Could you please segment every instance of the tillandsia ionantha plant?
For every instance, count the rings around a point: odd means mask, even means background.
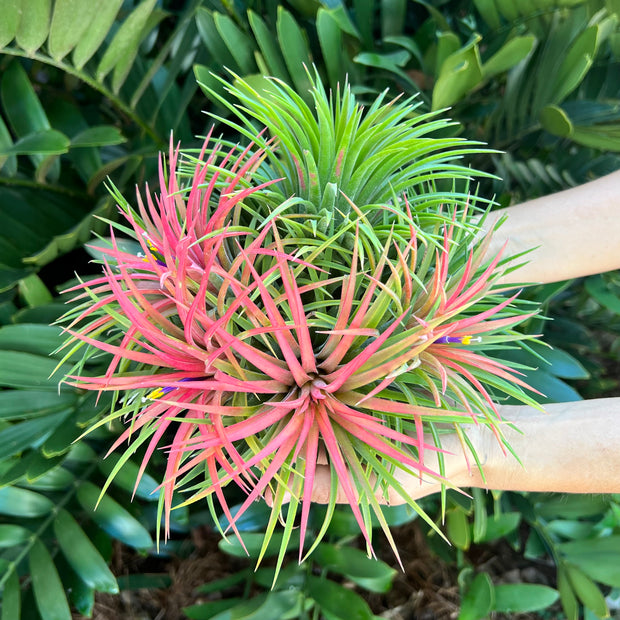
[[[535,405],[517,371],[501,360],[501,349],[526,340],[514,328],[536,311],[497,283],[502,273],[514,267],[500,255],[487,257],[490,234],[481,234],[479,222],[485,211],[467,191],[473,172],[456,160],[480,147],[449,135],[450,124],[435,115],[418,116],[412,102],[384,101],[383,95],[364,112],[347,86],[330,98],[316,80],[312,92],[316,106],[312,111],[291,89],[275,81],[262,91],[239,79],[228,90],[239,101],[237,129],[252,139],[245,148],[207,137],[198,156],[171,146],[167,162],[160,158],[159,189],[133,205],[114,191],[124,223],[113,223],[111,238],[100,245],[103,274],[74,288],[81,303],[68,316],[69,356],[82,348],[84,355],[67,380],[85,389],[115,393],[113,411],[96,425],[125,419],[126,427],[111,449],[126,447],[113,475],[136,450],[141,450],[143,472],[156,449],[165,450],[168,465],[161,485],[160,508],[168,532],[170,513],[177,504],[206,500],[215,515],[217,502],[238,537],[236,522],[251,503],[269,495],[272,507],[263,552],[280,517],[285,523],[279,567],[294,527],[299,526],[302,560],[317,464],[323,458],[331,469],[331,493],[326,517],[307,553],[311,552],[328,528],[339,484],[371,552],[371,518],[375,514],[398,556],[378,498],[400,497],[433,524],[397,481],[399,468],[452,484],[443,475],[442,432],[453,431],[472,449],[462,424],[474,422],[490,426],[504,445],[496,401],[507,396]],[[103,351],[111,357],[104,376],[88,376],[83,363]],[[228,506],[225,487],[233,482],[248,496],[234,516]],[[251,117],[267,126],[267,131],[251,132]],[[440,465],[433,470],[424,458],[433,451]]]

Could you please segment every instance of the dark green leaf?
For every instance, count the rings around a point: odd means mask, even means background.
[[[11,572],[5,584],[3,592],[1,613],[0,620],[18,620],[21,616],[21,594],[19,578],[17,574],[17,570],[14,568]]]
[[[338,24],[332,16],[332,12],[321,7],[317,13],[316,24],[317,32],[323,57],[327,70],[330,85],[335,88],[338,83],[342,83],[345,71],[343,66],[342,41],[342,32]]]
[[[323,611],[336,617],[349,620],[372,620],[374,617],[367,603],[358,595],[354,592],[330,580],[313,576],[308,576],[307,583],[307,593],[318,605]]]
[[[518,526],[521,521],[521,512],[505,512],[488,518],[487,521],[485,534],[480,538],[480,542],[489,542],[505,536],[514,531]]]
[[[113,499],[105,495],[98,501],[101,493],[100,489],[91,483],[85,482],[78,488],[77,498],[84,509],[92,513],[91,516],[98,525],[111,536],[130,546],[140,549],[151,547],[153,542],[149,533],[142,524],[125,509]]]
[[[235,61],[241,70],[243,74],[253,73],[256,69],[256,65],[254,61],[254,49],[250,39],[234,22],[229,16],[216,12],[214,16],[215,27],[228,48],[229,53]]]
[[[562,60],[562,64],[555,78],[555,87],[553,91],[553,102],[559,103],[579,85],[591,66],[595,55],[598,42],[599,30],[599,25],[595,24],[582,31],[573,42]]]
[[[183,613],[191,620],[208,620],[221,613],[232,608],[243,601],[243,599],[236,597],[213,601],[205,603],[188,606],[183,608]]]
[[[54,503],[46,497],[35,492],[23,489],[12,487],[0,488],[0,514],[28,518],[44,516],[54,509]]]
[[[70,471],[61,467],[56,467],[51,469],[27,485],[29,489],[47,491],[59,491],[67,488],[74,483],[75,477]]]
[[[247,557],[256,558],[258,557],[264,541],[264,534],[250,532],[241,535],[247,551],[244,549],[240,541],[236,538],[223,539],[219,541],[218,546],[221,551],[235,557]],[[278,554],[283,540],[283,532],[277,532],[273,534],[263,557],[272,557]],[[292,535],[288,546],[288,550],[292,550],[299,547],[299,535]]]
[[[110,593],[118,593],[118,586],[114,576],[96,548],[72,516],[65,510],[60,510],[54,521],[54,531],[60,547],[68,562],[79,577],[90,587],[98,591]]]
[[[29,555],[29,566],[35,600],[42,620],[71,620],[71,614],[65,594],[64,589],[53,561],[47,549],[41,541],[37,539],[32,545]]]
[[[599,303],[616,314],[620,314],[620,298],[611,291],[609,289],[602,275],[597,275],[587,278],[586,281],[585,286],[588,293]]]
[[[380,560],[369,558],[363,551],[350,547],[339,546],[322,542],[312,554],[312,559],[324,568],[342,575],[364,588],[374,592],[387,592],[391,587],[396,571],[388,565]]]
[[[58,381],[69,373],[71,367],[66,364],[60,365],[54,377],[50,378],[58,364],[56,360],[37,355],[15,351],[0,350],[0,385],[11,387],[30,388],[36,388],[54,391],[58,391]]]
[[[510,613],[522,613],[544,609],[554,603],[558,599],[559,594],[556,590],[544,585],[534,584],[502,584],[495,586],[495,603],[494,610],[499,612]]]
[[[285,50],[284,57],[288,71],[291,76],[297,92],[303,99],[308,99],[311,84],[304,65],[309,69],[312,61],[305,34],[299,26],[292,14],[279,5],[277,21],[277,35],[281,50]]]
[[[0,432],[0,461],[21,452],[27,448],[36,444],[51,433],[55,429],[66,419],[70,411],[61,411],[61,412],[46,416],[47,417],[28,420],[11,426],[1,431]]]
[[[19,525],[7,524],[0,524],[0,548],[9,548],[20,544],[28,540],[33,535],[31,531]]]
[[[593,611],[600,619],[609,616],[609,612],[605,598],[602,592],[590,578],[582,571],[576,567],[571,565],[566,565],[566,571],[570,582],[577,596],[582,603]]]
[[[600,514],[605,512],[609,507],[610,500],[608,496],[602,495],[593,495],[554,494],[547,496],[541,496],[536,506],[536,510],[539,515],[547,519],[560,517],[570,519],[583,518]]]
[[[142,474],[139,483],[136,488],[136,482],[139,472],[140,467],[130,459],[123,463],[118,472],[114,474],[113,483],[132,495],[135,493],[136,496],[147,501],[158,501],[159,497],[158,489],[159,484],[153,477],[146,473]],[[100,462],[99,468],[105,476],[109,477],[122,458],[116,454],[111,454]]]
[[[252,11],[248,11],[248,19],[261,53],[269,71],[269,75],[286,81],[290,81],[281,51],[276,44],[276,40],[262,18]]]
[[[26,419],[30,417],[50,414],[70,408],[77,402],[77,394],[70,392],[64,392],[60,394],[53,392],[46,392],[31,390],[6,390],[0,392],[0,420]]]

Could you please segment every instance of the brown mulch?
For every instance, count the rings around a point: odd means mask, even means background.
[[[220,552],[218,548],[219,535],[202,528],[193,533],[194,550],[189,557],[163,560],[141,557],[128,548],[118,545],[115,549],[112,567],[117,576],[149,572],[169,574],[172,584],[164,589],[125,590],[117,596],[97,594],[93,620],[184,620],[183,607],[201,602],[196,593],[197,586],[230,575],[245,567],[247,563]],[[392,530],[405,570],[400,570],[387,543],[381,543],[377,550],[378,556],[394,566],[399,571],[389,592],[382,594],[363,592],[364,596],[375,614],[390,620],[443,620],[456,619],[459,611],[458,571],[454,565],[448,565],[431,552],[418,523],[414,522]],[[534,563],[525,559],[505,542],[501,541],[495,545],[473,546],[467,553],[468,562],[480,570],[486,571],[495,583],[540,583],[553,586],[555,571],[551,563]],[[537,614],[512,614],[508,616],[493,614],[495,620],[509,619],[520,620],[539,618]],[[81,616],[75,615],[74,620],[84,620]]]

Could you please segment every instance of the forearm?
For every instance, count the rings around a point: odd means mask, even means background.
[[[504,455],[496,439],[488,429],[482,429],[474,435],[479,455],[483,461],[486,483],[482,481],[478,471],[464,472],[454,482],[461,486],[475,486],[492,489],[528,491],[547,491],[577,493],[620,493],[620,397],[547,405],[545,414],[525,406],[513,406],[501,408],[502,416],[514,423],[521,433],[507,427],[503,433],[521,460],[522,466],[510,454]]]
[[[500,217],[506,216],[506,220],[495,234],[488,255],[494,255],[508,241],[506,256],[513,256],[526,250],[534,248],[523,260],[528,261],[522,268],[505,276],[503,281],[507,283],[540,282],[546,283],[599,273],[620,268],[620,170],[595,181],[561,192],[491,213],[485,225],[488,230]]]

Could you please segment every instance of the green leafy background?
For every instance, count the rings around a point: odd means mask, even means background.
[[[153,556],[179,552],[196,523],[210,523],[208,515],[177,511],[172,542],[156,547],[158,460],[132,495],[138,465],[129,462],[94,509],[115,460],[102,458],[119,429],[111,426],[83,438],[85,427],[107,409],[108,402],[57,383],[63,371],[53,353],[63,340],[59,328],[50,325],[67,309],[60,291],[75,274],[93,272],[83,246],[117,211],[103,184],[108,176],[125,195],[155,176],[157,152],[167,146],[171,133],[187,147],[198,144],[212,122],[205,112],[226,118],[220,75],[229,70],[260,87],[266,74],[283,79],[309,102],[306,67],[314,64],[328,88],[348,79],[358,97],[370,100],[387,87],[391,95],[418,96],[421,112],[450,108],[453,135],[484,141],[499,152],[470,162],[489,174],[480,191],[505,205],[573,186],[620,168],[620,4],[615,0],[221,0],[105,0],[0,0],[0,437],[0,560],[1,620],[68,620],[72,608],[85,616],[92,614],[95,592],[115,593],[133,584],[117,580],[108,567],[114,540]],[[569,496],[474,492],[472,500],[450,495],[445,528],[452,547],[429,535],[432,551],[458,568],[462,619],[485,618],[493,611],[515,613],[551,608],[558,618],[601,617],[618,609],[620,589],[620,496]],[[618,394],[620,317],[620,279],[615,273],[530,289],[526,295],[544,304],[546,320],[532,319],[524,329],[544,334],[554,351],[515,352],[515,361],[528,366],[528,381],[556,402]],[[184,610],[188,618],[355,618],[373,618],[362,592],[384,592],[393,584],[394,570],[385,563],[371,561],[349,545],[351,526],[344,512],[334,522],[330,542],[319,546],[309,567],[287,566],[272,591],[270,568],[240,570],[225,582],[206,583],[199,594],[202,598],[236,584],[255,584],[239,590],[247,594],[194,605]],[[496,584],[468,559],[470,547],[501,539],[530,560],[553,562],[558,573],[555,588],[534,584]],[[246,518],[247,540],[265,524],[259,507]],[[395,509],[390,522],[397,527],[414,516]],[[161,586],[161,581],[135,577],[133,585]],[[236,555],[242,550],[222,542],[224,552]],[[343,577],[357,589],[342,587]]]

